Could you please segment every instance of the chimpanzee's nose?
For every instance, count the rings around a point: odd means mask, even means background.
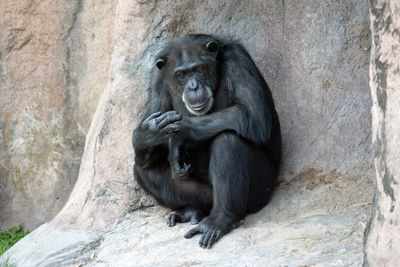
[[[194,79],[190,80],[188,85],[190,90],[197,90],[198,86],[198,82]]]

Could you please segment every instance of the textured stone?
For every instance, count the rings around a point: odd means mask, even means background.
[[[50,220],[64,205],[77,179],[80,161],[88,128],[102,91],[109,78],[109,64],[113,47],[112,38],[112,30],[114,1],[106,1],[100,4],[89,1],[47,1],[28,0],[24,1],[1,1],[0,6],[0,175],[0,230],[22,223],[29,229],[33,229],[44,222]]]
[[[69,114],[71,99],[68,84],[67,50],[63,43],[72,25],[78,9],[78,1],[1,1],[0,6],[1,31],[0,36],[1,61],[0,106],[0,120],[1,136],[0,143],[1,157],[0,173],[2,186],[0,202],[1,229],[20,223],[32,228],[52,218],[64,205],[76,179],[85,136],[79,133],[77,128]]]
[[[370,99],[368,85],[368,60],[370,41],[367,3],[327,1],[250,1],[119,1],[115,8],[115,23],[107,25],[113,30],[113,49],[108,83],[103,92],[86,137],[85,150],[82,157],[78,179],[66,205],[52,221],[40,227],[21,241],[0,258],[0,262],[8,257],[19,266],[76,264],[133,266],[160,263],[179,265],[204,264],[208,265],[241,263],[249,265],[281,264],[298,265],[359,265],[362,260],[362,234],[372,201],[372,155],[370,149]],[[281,182],[269,205],[260,212],[246,219],[242,226],[223,238],[211,252],[199,249],[196,240],[184,240],[181,235],[191,226],[183,224],[169,230],[165,225],[166,210],[157,207],[152,210],[137,210],[153,205],[154,201],[139,189],[132,174],[133,152],[130,145],[131,133],[138,121],[154,56],[163,42],[189,32],[201,32],[229,36],[240,40],[246,46],[271,87],[282,126],[284,149]],[[95,82],[86,79],[82,70],[75,66],[71,76],[76,78],[78,91],[85,95]],[[79,40],[86,31],[72,28]],[[68,241],[65,246],[59,245],[64,236]],[[93,52],[84,61],[91,59],[98,53]],[[81,239],[73,233],[85,233]],[[78,62],[82,57],[77,56],[72,62]],[[95,80],[98,74],[90,74]]]
[[[399,227],[400,221],[400,209],[399,205],[400,193],[400,106],[400,4],[397,0],[390,1],[370,1],[371,15],[372,47],[370,65],[370,84],[373,102],[372,113],[372,133],[375,156],[376,182],[377,187],[370,227],[367,231],[366,245],[365,249],[366,255],[366,264],[372,266],[397,266],[400,261],[400,245],[399,241],[400,231]]]
[[[199,237],[184,240],[183,235],[192,227],[190,224],[178,225],[173,228],[167,228],[165,222],[167,210],[158,207],[143,210],[128,215],[115,224],[110,230],[98,235],[85,231],[74,229],[61,229],[51,224],[44,224],[28,236],[13,249],[9,252],[17,266],[187,266],[195,265],[212,266],[360,266],[363,258],[362,247],[362,236],[369,213],[369,208],[354,207],[335,214],[318,213],[310,214],[292,219],[272,218],[269,214],[270,208],[265,209],[258,213],[247,217],[246,221],[229,235],[225,236],[210,250],[204,250],[197,245]]]

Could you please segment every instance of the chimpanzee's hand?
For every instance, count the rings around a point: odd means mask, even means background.
[[[147,129],[152,132],[162,134],[166,134],[170,133],[175,132],[181,129],[181,122],[182,116],[175,111],[169,111],[164,113],[158,112],[154,113],[144,120],[141,126],[143,129]]]

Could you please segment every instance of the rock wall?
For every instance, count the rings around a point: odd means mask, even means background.
[[[76,181],[86,135],[99,98],[109,78],[109,64],[113,47],[113,35],[114,1],[104,1],[100,4],[93,1],[46,1],[29,0],[25,1],[1,1],[0,6],[0,176],[0,230],[23,223],[27,228],[32,229],[49,220],[63,207]]]
[[[367,2],[354,1],[339,2],[335,1],[194,1],[118,1],[107,18],[108,22],[96,28],[112,34],[112,50],[109,75],[88,132],[77,181],[66,205],[52,221],[41,226],[8,251],[0,260],[9,257],[19,266],[88,264],[93,265],[129,265],[133,258],[142,265],[163,262],[173,264],[210,264],[217,262],[224,264],[242,263],[259,265],[292,263],[296,265],[326,264],[349,265],[362,264],[362,236],[372,199],[372,154],[370,150],[370,97],[368,85],[368,71],[370,38]],[[282,126],[284,149],[281,183],[268,206],[257,214],[249,217],[243,225],[218,243],[211,254],[199,251],[199,258],[191,257],[193,249],[198,249],[195,240],[186,241],[181,237],[188,225],[179,225],[171,230],[165,228],[164,217],[167,211],[158,207],[150,208],[155,203],[139,189],[132,174],[133,152],[130,145],[131,133],[138,121],[154,56],[164,41],[192,32],[201,32],[228,36],[240,40],[249,51],[270,85]],[[89,98],[97,95],[92,89],[102,91],[102,82],[97,83],[98,76],[105,73],[102,69],[97,72],[91,70],[101,63],[102,44],[94,52],[89,45],[79,47],[80,39],[88,42],[92,36],[82,25],[88,23],[89,14],[95,17],[99,13],[90,13],[92,2],[83,0],[67,44],[77,50],[70,55],[70,77],[74,79],[75,93]],[[76,120],[90,117],[89,109],[77,115]],[[73,107],[82,105],[80,97]],[[156,259],[140,255],[158,255]],[[93,42],[101,35],[94,33]],[[112,15],[116,19],[110,24]]]
[[[397,0],[390,1],[370,1],[372,41],[372,46],[370,66],[370,84],[373,102],[372,113],[372,133],[375,156],[376,181],[377,189],[370,226],[367,230],[366,247],[366,265],[373,266],[396,266],[400,261],[399,227],[400,219],[400,209],[399,205],[400,193],[400,141],[399,137],[400,127],[400,4]]]

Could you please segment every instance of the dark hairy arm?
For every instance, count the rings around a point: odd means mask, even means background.
[[[231,97],[231,105],[227,108],[204,116],[196,117],[183,117],[181,132],[188,138],[197,141],[205,140],[213,137],[219,133],[225,131],[234,131],[241,136],[249,140],[259,144],[265,144],[269,141],[271,134],[273,106],[272,98],[267,85],[261,74],[243,47],[237,44],[232,44],[224,47],[224,53],[222,57],[222,66],[224,75],[221,79],[220,90],[226,87]]]

